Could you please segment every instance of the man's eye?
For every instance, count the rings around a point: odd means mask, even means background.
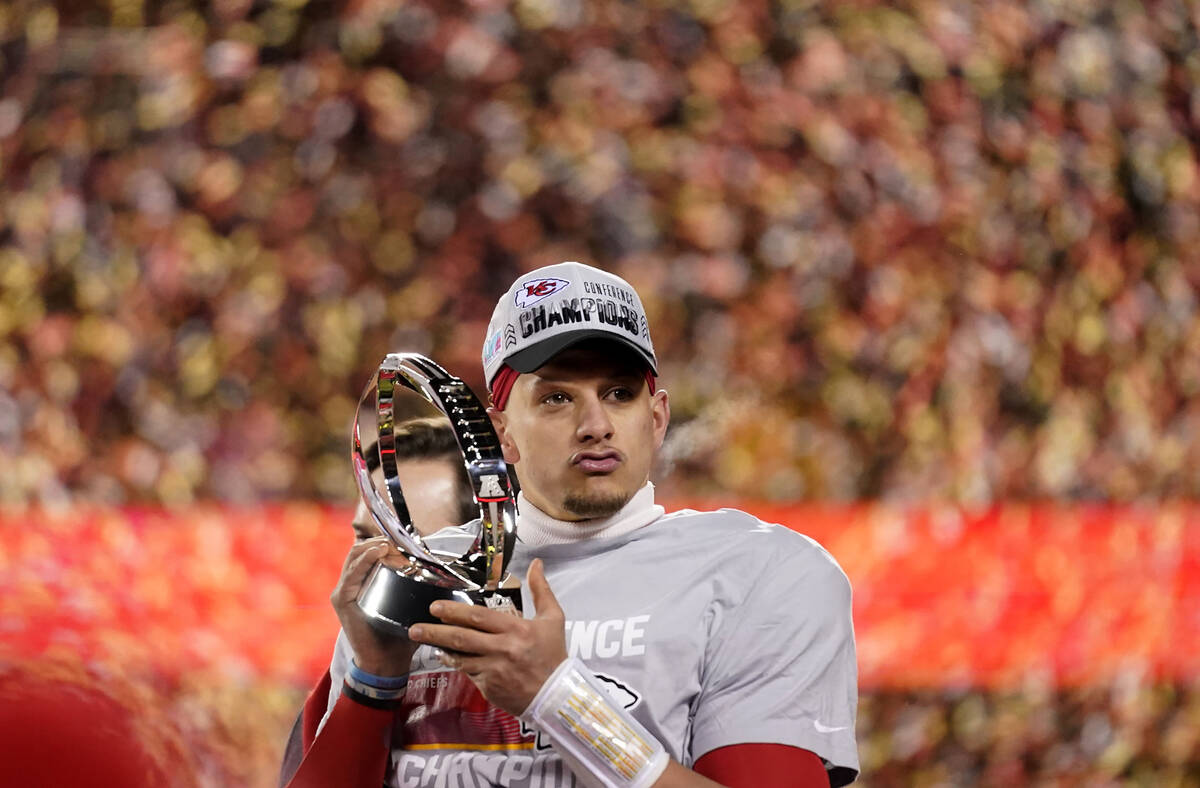
[[[554,392],[544,397],[542,401],[546,404],[556,405],[563,404],[569,401],[568,397],[562,392]]]
[[[633,399],[634,395],[631,389],[624,387],[618,387],[613,389],[609,392],[609,396],[619,401],[628,401]]]

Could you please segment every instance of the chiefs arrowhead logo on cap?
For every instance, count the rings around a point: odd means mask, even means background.
[[[562,290],[570,284],[568,280],[553,278],[542,278],[521,283],[515,294],[515,303],[518,308],[526,308]]]
[[[526,272],[508,287],[497,303],[489,322],[482,353],[485,381],[490,388],[505,366],[518,373],[532,372],[567,347],[589,339],[606,339],[622,343],[639,356],[653,373],[657,375],[657,365],[644,307],[639,296],[630,284],[615,274],[573,261],[566,261]]]

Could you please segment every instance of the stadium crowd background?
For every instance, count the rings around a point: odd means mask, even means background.
[[[364,0],[346,5],[298,1],[43,3],[20,0],[0,8],[0,495],[6,507],[349,501],[348,426],[359,391],[385,351],[424,351],[480,389],[479,348],[494,297],[519,271],[569,258],[596,263],[624,275],[644,294],[675,421],[659,486],[673,499],[986,504],[1045,499],[1150,504],[1200,495],[1200,189],[1196,161],[1200,111],[1200,6],[1179,1],[839,2],[814,0],[649,2]],[[867,785],[1120,781],[1197,785],[1200,699],[1195,683],[1054,689],[1008,695],[959,688],[868,694],[860,723]],[[208,770],[267,763],[289,703],[225,714],[189,694],[180,716],[229,748]]]

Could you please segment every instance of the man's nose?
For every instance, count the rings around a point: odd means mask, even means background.
[[[576,432],[577,439],[582,442],[587,442],[611,439],[614,429],[608,412],[600,398],[595,396],[588,396],[580,399],[580,409]]]

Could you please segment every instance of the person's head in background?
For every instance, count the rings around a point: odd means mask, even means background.
[[[435,417],[408,420],[395,425],[395,442],[397,472],[404,498],[415,528],[423,537],[449,526],[462,524],[478,518],[478,509],[456,439],[448,421]],[[352,523],[356,542],[380,535],[379,529],[360,498]],[[379,469],[380,463],[376,440],[364,447],[368,469],[374,476]]]
[[[152,677],[114,665],[89,665],[64,652],[26,660],[0,660],[0,785],[27,788],[70,786],[74,788],[195,788],[200,785],[221,784],[221,776],[233,777],[222,764],[210,762],[185,743],[197,730],[187,730],[196,720],[183,721],[173,709],[177,699]]]

